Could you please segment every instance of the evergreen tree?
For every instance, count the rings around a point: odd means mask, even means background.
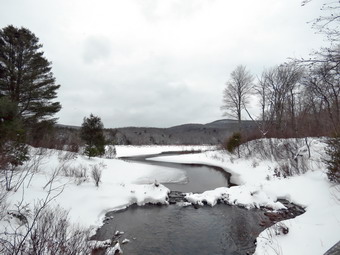
[[[327,174],[330,181],[335,183],[338,184],[340,183],[340,135],[336,135],[335,137],[331,138],[328,139],[327,143],[328,145],[326,149],[326,153],[327,153],[329,157],[325,162],[327,166],[328,171]]]
[[[60,103],[52,101],[57,97],[56,91],[61,86],[55,84],[55,79],[51,70],[51,63],[44,56],[38,38],[32,32],[25,28],[17,28],[10,25],[0,30],[0,97],[6,96],[14,103],[17,105],[18,114],[23,119],[24,123],[30,125],[38,122],[45,121],[54,123],[56,119],[52,116],[61,109]]]
[[[17,114],[17,106],[6,97],[1,97],[0,100],[0,169],[5,169],[11,166],[16,166],[21,165],[24,161],[28,159],[28,149],[26,144],[24,143],[25,139],[25,131],[21,121]]]
[[[235,133],[233,133],[231,137],[230,136],[226,142],[225,148],[232,154],[237,147],[238,157],[240,157],[239,145],[240,146],[241,144],[241,133],[237,132]]]
[[[103,132],[103,124],[101,121],[100,117],[91,114],[89,118],[84,117],[83,123],[80,130],[80,135],[82,139],[86,142],[85,153],[86,155],[90,157],[103,155],[105,152],[105,140]]]

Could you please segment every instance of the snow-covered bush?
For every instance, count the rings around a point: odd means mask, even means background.
[[[84,182],[88,180],[88,174],[87,176],[88,168],[86,165],[82,164],[72,165],[72,162],[68,161],[62,161],[55,170],[56,174],[58,175],[62,174],[61,175],[68,177],[73,177],[76,184],[79,185]]]
[[[63,162],[64,161],[69,161],[75,159],[77,157],[77,153],[76,152],[66,151],[59,151],[58,156],[59,161]]]
[[[55,208],[50,208],[48,207],[42,208],[38,205],[25,223],[20,227],[14,226],[15,224],[13,220],[9,219],[10,225],[3,233],[0,233],[0,253],[4,255],[15,254],[54,254],[58,255],[81,254],[88,254],[92,251],[87,243],[89,239],[89,230],[70,225],[67,212],[59,207]],[[7,216],[16,218],[17,217],[15,213]]]
[[[99,184],[101,180],[102,173],[102,169],[97,165],[93,165],[92,168],[91,175],[94,181],[96,186],[99,187]]]
[[[115,146],[111,145],[109,145],[105,147],[105,158],[112,159],[116,157],[116,150]]]
[[[73,175],[73,176],[75,179],[76,184],[79,185],[83,182],[87,181],[88,180],[87,171],[88,170],[86,166],[82,165],[80,165],[76,168],[74,168]]]
[[[80,165],[72,167],[65,168],[67,169],[67,174],[64,175],[66,176],[75,178],[74,179],[76,184],[79,185],[84,182],[88,180],[87,172],[88,168],[84,165],[81,165],[80,163]]]
[[[277,166],[274,170],[277,177],[285,177],[305,173],[307,170],[312,168],[314,163],[322,163],[321,157],[322,159],[325,155],[324,150],[325,145],[322,138],[315,139],[311,138],[291,139],[283,139],[270,138],[266,139],[260,139],[251,141],[240,145],[240,156],[244,158],[250,158],[258,160],[269,160],[277,162]]]

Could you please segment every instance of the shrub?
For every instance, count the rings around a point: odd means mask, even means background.
[[[228,139],[226,142],[225,147],[229,152],[233,153],[236,148],[241,144],[241,134],[237,132],[238,133],[232,133],[234,134],[230,137]]]
[[[333,138],[329,138],[327,142],[326,154],[330,157],[329,158],[325,160],[326,165],[328,170],[327,174],[330,181],[339,184],[340,182],[340,135],[338,135]]]
[[[33,222],[31,223],[27,222],[27,217],[17,212],[11,212],[12,216],[18,219],[22,218],[25,219],[21,228],[13,228],[13,233],[10,229],[8,232],[0,233],[0,253],[5,255],[20,254],[72,255],[83,254],[90,254],[91,250],[87,242],[88,242],[90,235],[90,230],[71,225],[68,219],[68,212],[59,207],[53,208],[47,207],[43,209],[40,207],[36,207],[33,212]]]
[[[116,157],[116,150],[115,146],[111,145],[109,146],[107,146],[106,149],[105,153],[105,157],[109,159],[112,159]]]
[[[105,153],[102,151],[105,151],[104,146],[92,146],[86,145],[85,147],[84,154],[90,158],[90,157],[94,157],[103,155]]]
[[[98,165],[94,165],[93,167],[92,165],[92,172],[91,172],[93,180],[94,180],[96,186],[99,187],[99,184],[101,180],[101,177],[102,171]]]

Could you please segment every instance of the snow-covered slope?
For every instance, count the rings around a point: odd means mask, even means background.
[[[179,170],[127,162],[116,159],[94,158],[89,159],[84,156],[63,151],[51,150],[44,150],[44,155],[37,155],[37,149],[31,148],[31,160],[22,166],[24,176],[27,170],[35,161],[39,161],[39,167],[31,179],[31,172],[17,191],[13,190],[8,193],[7,200],[9,204],[9,209],[15,209],[15,205],[23,199],[24,203],[28,203],[33,207],[34,204],[45,198],[50,187],[48,184],[54,174],[55,176],[51,186],[53,190],[51,196],[55,195],[62,191],[54,200],[52,204],[59,205],[63,208],[69,211],[70,220],[75,223],[80,223],[86,226],[101,224],[102,218],[107,211],[123,208],[134,203],[141,205],[149,202],[156,203],[165,203],[169,190],[162,185],[154,185],[155,179],[159,182],[182,182],[186,177],[184,172]],[[97,188],[91,176],[91,170],[96,167],[102,171],[101,180]],[[16,178],[11,182],[16,184]],[[82,175],[80,178],[73,175]]]
[[[286,178],[278,177],[275,171],[284,163],[289,164],[289,160],[277,158],[274,160],[270,155],[269,141],[260,141],[268,153],[269,158],[254,149],[258,145],[259,141],[252,142],[243,148],[243,157],[239,158],[224,151],[212,151],[199,154],[172,156],[153,158],[149,160],[160,160],[183,163],[200,163],[216,165],[222,167],[232,174],[232,181],[240,186],[228,188],[219,188],[213,191],[208,191],[201,194],[187,194],[188,199],[192,202],[200,202],[205,201],[214,206],[217,199],[228,196],[230,201],[234,201],[238,204],[250,208],[267,203],[273,207],[278,206],[275,202],[277,198],[283,198],[306,207],[306,212],[295,218],[281,222],[262,232],[257,239],[256,255],[272,254],[281,254],[318,255],[324,253],[340,239],[340,187],[330,183],[327,178],[325,165],[322,160],[325,156],[324,150],[325,146],[324,139],[314,139],[310,138],[307,140],[309,147],[309,152],[304,140],[295,141],[279,140],[272,141],[277,148],[289,142],[296,142],[297,146],[295,157],[304,164],[303,172]],[[285,224],[289,229],[289,233],[285,235],[275,235],[275,228],[281,224]]]
[[[268,140],[256,141],[249,144],[242,149],[242,157],[240,158],[212,147],[152,146],[143,147],[125,146],[117,146],[117,156],[127,156],[183,150],[212,149],[201,153],[159,157],[150,159],[186,163],[200,163],[220,166],[233,175],[231,181],[239,186],[227,188],[223,187],[200,194],[187,194],[187,200],[196,203],[200,203],[204,201],[213,206],[219,198],[223,198],[231,204],[241,205],[247,208],[258,207],[263,205],[277,209],[283,207],[276,199],[283,198],[306,207],[306,212],[299,217],[279,223],[284,224],[289,228],[289,233],[285,235],[275,235],[275,226],[261,233],[257,240],[256,255],[271,254],[322,254],[340,239],[340,187],[332,185],[327,179],[325,166],[322,162],[325,144],[322,139],[308,139],[308,149],[303,140],[297,143],[295,159],[290,160],[271,155]],[[186,177],[184,171],[149,165],[130,163],[116,159],[94,158],[89,159],[81,155],[63,151],[49,150],[43,150],[43,155],[39,155],[39,150],[31,148],[32,159],[23,166],[23,175],[29,169],[28,176],[17,191],[13,190],[7,194],[8,210],[15,210],[19,203],[33,205],[45,197],[52,186],[52,196],[62,191],[53,201],[50,205],[59,205],[68,210],[71,222],[81,224],[85,226],[101,225],[105,212],[126,207],[133,203],[141,205],[149,202],[156,203],[167,203],[168,189],[159,183],[164,182],[182,182]],[[303,165],[298,165],[303,171],[286,178],[277,175],[277,168],[296,162],[303,162]],[[102,175],[99,187],[96,187],[91,177],[91,172],[93,168],[101,169]],[[275,140],[275,148],[286,148],[286,140]],[[0,233],[8,222],[5,217],[0,223]],[[257,151],[259,143],[262,143],[263,152]],[[55,176],[51,187],[49,184],[52,176]],[[39,163],[37,168],[32,167],[35,163]]]

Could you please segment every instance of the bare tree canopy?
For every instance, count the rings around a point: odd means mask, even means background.
[[[297,60],[296,62],[305,65],[307,71],[303,80],[303,84],[305,88],[304,95],[304,114],[314,121],[312,126],[324,131],[328,136],[331,129],[334,134],[339,133],[340,125],[340,2],[336,0],[325,0],[320,9],[323,13],[317,18],[312,21],[312,26],[319,33],[326,35],[329,43],[330,44],[313,53],[310,59]],[[302,5],[307,4],[314,0],[303,0]]]
[[[231,73],[229,81],[226,84],[226,88],[224,89],[223,96],[223,104],[221,108],[226,116],[229,116],[237,119],[240,124],[241,120],[241,114],[242,110],[248,103],[248,97],[250,94],[252,89],[254,77],[243,65],[240,65]]]
[[[326,35],[331,42],[339,42],[340,36],[340,2],[336,0],[326,0],[324,4],[321,6],[320,10],[324,12],[326,14],[320,16],[312,21],[312,27],[318,31],[318,32]],[[302,1],[302,6],[303,6],[307,4],[313,0],[306,0]]]
[[[264,84],[266,92],[268,104],[268,117],[269,121],[275,123],[276,128],[284,129],[289,125],[293,132],[297,132],[296,128],[297,128],[296,118],[297,112],[297,103],[300,91],[299,85],[303,72],[302,68],[292,63],[288,64],[282,65],[264,72]]]
[[[323,114],[328,116],[330,121],[330,125],[335,132],[339,132],[340,122],[340,69],[339,60],[335,61],[328,58],[322,58],[317,62],[311,63],[309,66],[308,72],[304,80],[304,84],[306,89],[306,94],[309,95],[309,109],[313,109],[315,113]],[[323,124],[325,127],[328,122],[324,120]]]

